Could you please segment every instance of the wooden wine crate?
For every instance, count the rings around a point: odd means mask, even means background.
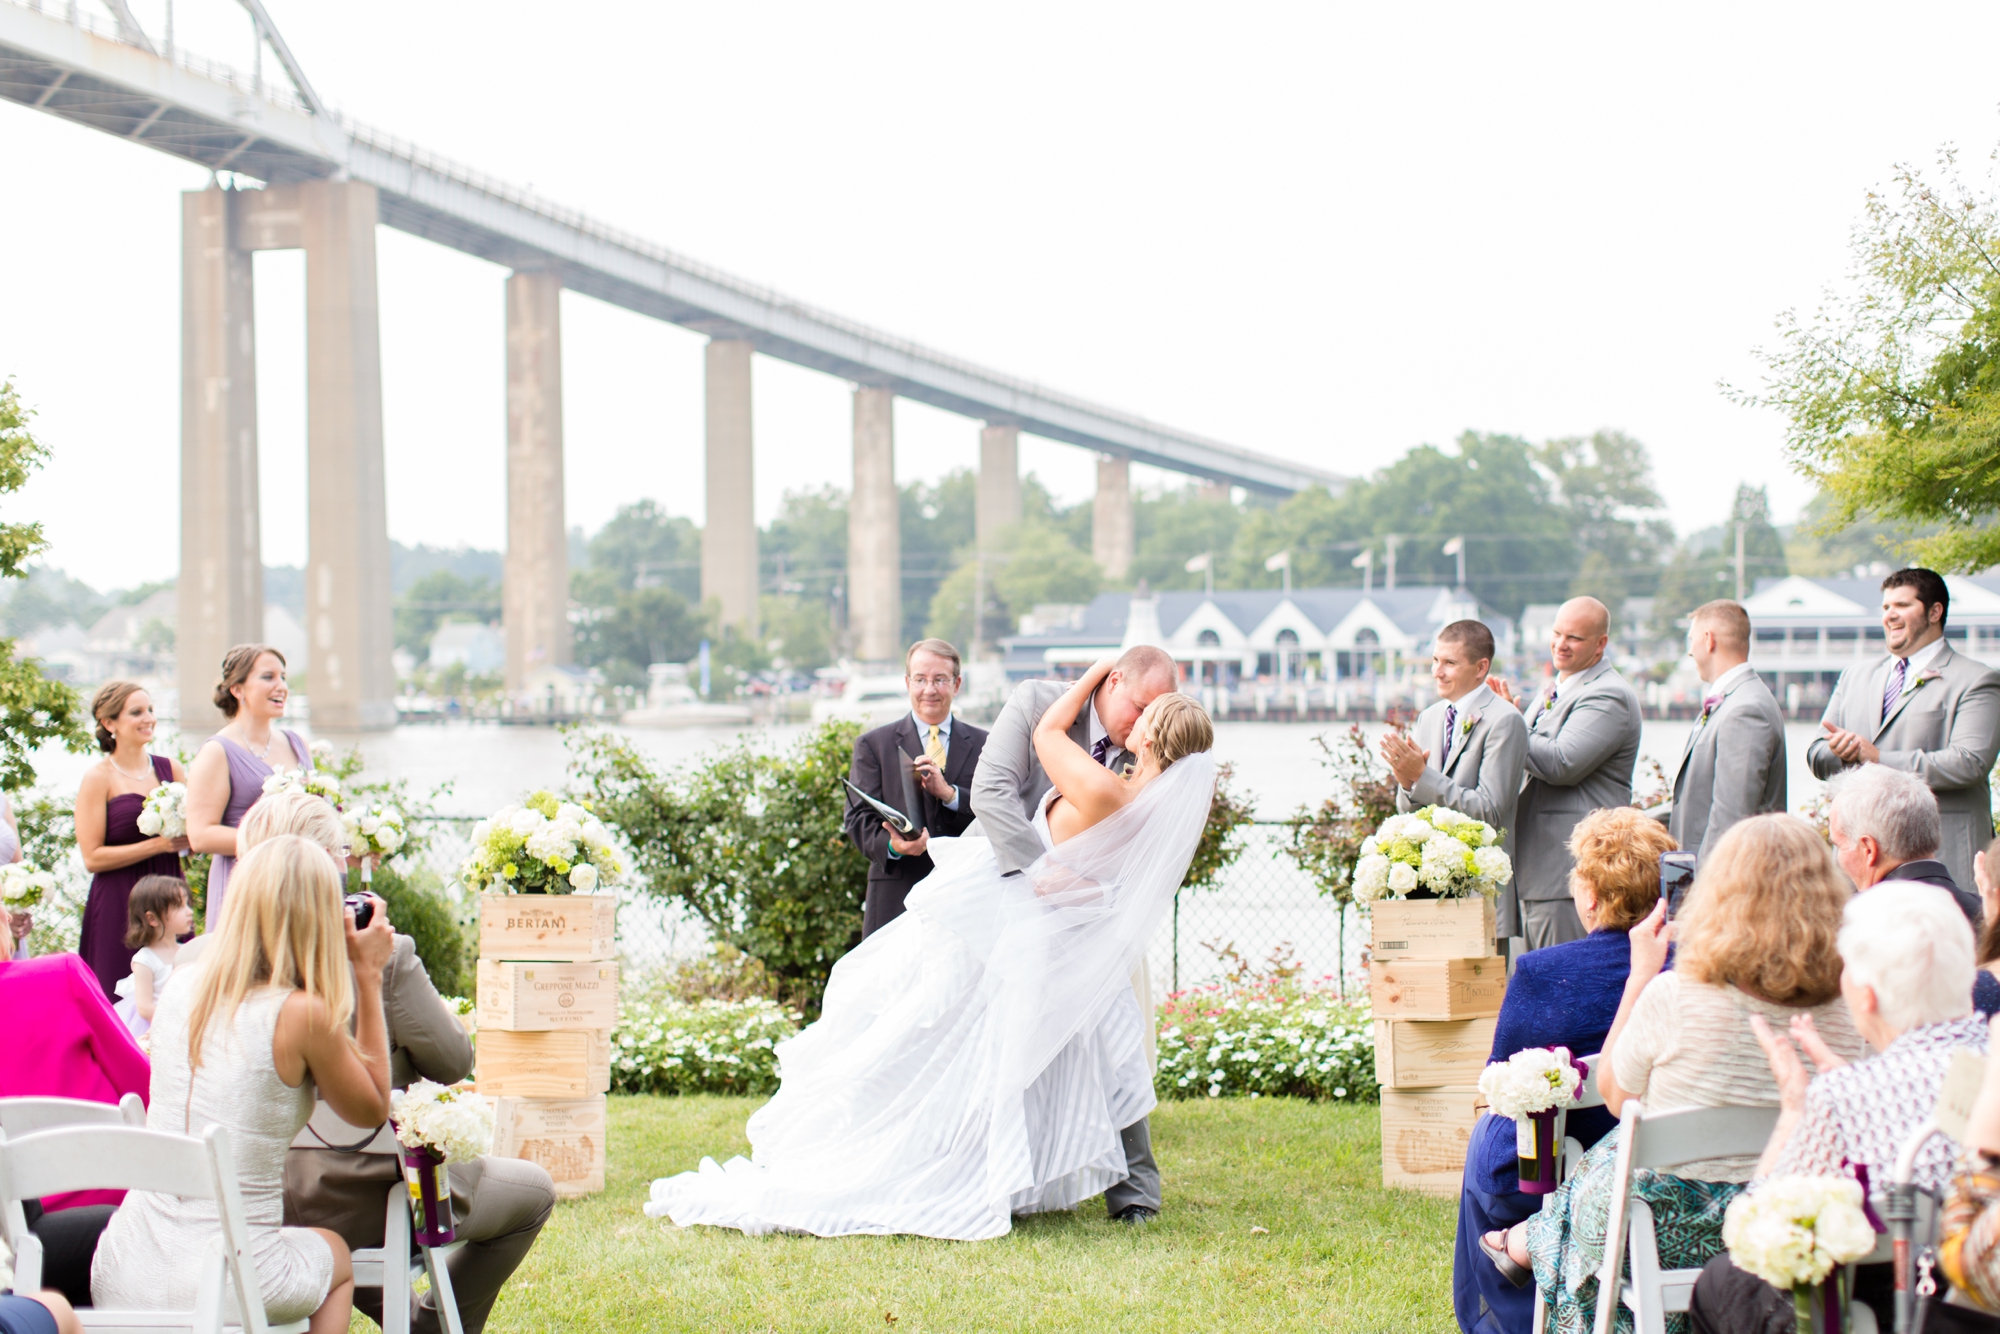
[[[1379,1019],[1374,1022],[1376,1073],[1379,1083],[1388,1088],[1428,1088],[1476,1085],[1491,1052],[1497,1020],[1491,1016],[1451,1021]]]
[[[477,1075],[479,1092],[489,1097],[579,1099],[609,1091],[611,1068],[609,1036],[602,1030],[516,1031],[493,1029],[480,1035],[477,1044]]]
[[[1402,1187],[1433,1195],[1456,1196],[1460,1193],[1471,1129],[1478,1116],[1476,1088],[1447,1088],[1416,1091],[1385,1088],[1381,1093],[1383,1183],[1388,1187]]]
[[[481,896],[480,949],[481,958],[514,961],[572,962],[606,960],[616,958],[615,923],[617,900],[614,895],[485,894]]]
[[[1505,959],[1498,956],[1479,958],[1382,962],[1369,963],[1371,1000],[1374,1016],[1381,1019],[1453,1020],[1498,1014],[1506,987]],[[482,983],[482,1021],[485,1014]]]
[[[603,1095],[573,1100],[549,1100],[503,1097],[495,1103],[494,1155],[533,1161],[549,1172],[559,1198],[574,1198],[603,1191],[605,1184],[607,1099]]]
[[[1439,960],[1492,956],[1497,953],[1494,901],[1481,894],[1463,898],[1423,900],[1379,900],[1370,905],[1371,933],[1371,957],[1382,961]]]
[[[529,1031],[607,1029],[615,1025],[619,966],[614,962],[583,962],[557,963],[504,961],[481,958],[477,970],[477,1021],[482,1037],[493,1030]]]

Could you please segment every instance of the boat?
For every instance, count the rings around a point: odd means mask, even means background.
[[[839,697],[814,702],[811,717],[814,724],[836,721],[859,721],[865,729],[881,726],[911,711],[908,685],[902,676],[878,676],[851,679]]]
[[[645,706],[624,712],[619,721],[626,726],[669,728],[694,727],[735,727],[750,724],[752,709],[746,704],[705,701],[687,682],[686,664],[655,663],[648,667],[649,682]]]

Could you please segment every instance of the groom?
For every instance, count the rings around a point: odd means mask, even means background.
[[[1066,682],[1030,679],[1017,688],[988,733],[972,781],[972,805],[978,816],[966,836],[983,835],[991,841],[1001,871],[1008,875],[1019,874],[1044,853],[1042,842],[1029,823],[1052,785],[1032,745],[1033,731],[1047,709],[1067,692]],[[1093,696],[1090,706],[1069,730],[1068,736],[1100,763],[1118,773],[1133,759],[1125,744],[1142,710],[1155,698],[1178,688],[1178,672],[1171,656],[1155,646],[1137,646],[1125,651]],[[1151,1151],[1149,1124],[1144,1118],[1121,1131],[1129,1176],[1104,1192],[1108,1211],[1116,1221],[1139,1225],[1157,1216],[1161,1205],[1159,1172]],[[1154,1020],[1150,995],[1138,996],[1151,1051]],[[1145,975],[1143,961],[1135,982]]]

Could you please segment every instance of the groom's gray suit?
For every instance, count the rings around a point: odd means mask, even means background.
[[[1047,710],[1069,690],[1067,682],[1032,679],[1018,686],[988,733],[972,779],[972,807],[979,815],[964,835],[988,837],[1003,874],[1017,874],[1032,864],[1046,850],[1030,823],[1052,784],[1032,746],[1033,731]],[[1129,1176],[1105,1191],[1106,1206],[1114,1217],[1134,1205],[1156,1213],[1161,1209],[1160,1175],[1151,1150],[1149,1124],[1144,1118],[1121,1131]],[[1089,752],[1092,709],[1087,707],[1068,731],[1069,738]],[[1122,769],[1132,756],[1114,743],[1103,760],[1114,772]],[[1141,997],[1141,1016],[1149,1034],[1154,1022],[1149,998]]]

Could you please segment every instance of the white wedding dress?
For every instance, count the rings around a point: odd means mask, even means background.
[[[1048,851],[1021,876],[1003,877],[985,838],[931,840],[935,869],[908,896],[905,913],[840,960],[831,972],[821,1019],[778,1048],[781,1088],[747,1123],[753,1156],[654,1181],[646,1214],[757,1233],[908,1234],[968,1241],[1004,1235],[1016,1214],[1071,1208],[1127,1176],[1120,1132],[1155,1106],[1141,1013],[1128,980],[1184,875],[1209,812],[1214,764],[1206,752],[1179,760],[1115,815],[1056,846],[1050,842],[1044,802],[1033,823]]]

